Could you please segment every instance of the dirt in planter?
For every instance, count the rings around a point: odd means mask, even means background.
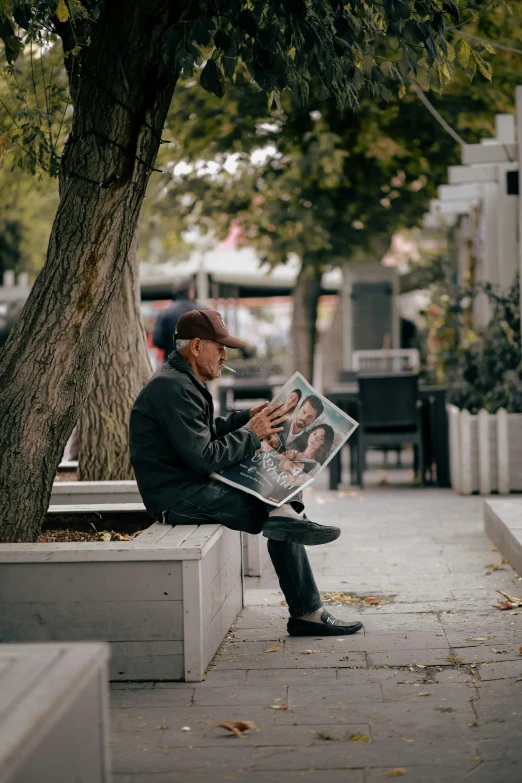
[[[141,532],[151,525],[153,521],[151,517],[144,512],[112,513],[95,513],[91,512],[83,514],[47,514],[38,542],[43,543],[68,542],[125,541],[131,541]]]

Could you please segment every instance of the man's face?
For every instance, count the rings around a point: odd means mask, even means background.
[[[200,340],[199,343],[194,345],[194,353],[197,375],[206,382],[221,377],[222,368],[227,359],[227,355],[226,348],[218,342],[211,340]]]
[[[317,412],[308,401],[303,403],[303,404],[297,413],[294,423],[294,431],[301,432],[315,420],[317,416]]]

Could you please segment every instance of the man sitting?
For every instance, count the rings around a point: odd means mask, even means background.
[[[249,411],[233,413],[226,418],[214,418],[212,398],[205,383],[220,376],[227,357],[226,347],[240,348],[245,343],[229,334],[219,313],[211,310],[193,310],[182,316],[177,323],[176,349],[140,393],[131,412],[130,425],[131,459],[145,507],[154,517],[170,524],[218,522],[231,529],[263,534],[268,540],[268,550],[289,608],[288,632],[292,635],[338,635],[355,633],[363,627],[360,622],[348,623],[334,619],[322,605],[304,546],[331,542],[341,534],[338,528],[319,525],[308,520],[300,497],[276,509],[249,494],[209,477],[210,473],[236,464],[261,446],[261,440],[280,432],[286,416],[282,405],[263,404]]]

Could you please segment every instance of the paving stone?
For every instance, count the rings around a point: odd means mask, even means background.
[[[197,706],[209,706],[220,705],[224,707],[239,705],[264,705],[274,703],[278,699],[286,702],[287,694],[287,686],[277,685],[269,686],[261,686],[245,685],[238,687],[232,687],[228,686],[197,689],[193,699],[193,704]]]
[[[238,686],[246,683],[247,679],[247,672],[242,670],[230,670],[217,672],[214,668],[209,668],[206,673],[206,679],[202,683],[198,683],[197,688],[199,690],[203,690],[209,687],[220,686]]]
[[[112,691],[110,695],[110,706],[113,708],[121,708],[125,709],[148,706],[152,707],[175,706],[184,706],[191,701],[194,694],[194,688],[185,688],[181,689],[153,689],[118,691]]]
[[[316,685],[328,684],[332,684],[337,681],[338,671],[355,671],[353,670],[336,670],[335,668],[303,669],[295,669],[283,668],[281,669],[263,669],[259,670],[253,669],[249,669],[247,673],[247,681],[249,685],[264,685],[269,687],[271,684],[276,682],[281,685],[300,684]]]
[[[288,691],[288,703],[291,708],[311,706],[319,709],[324,706],[343,705],[349,702],[382,702],[382,692],[380,683],[367,681],[349,683],[345,681],[330,685],[316,685],[309,686],[290,685]]]
[[[469,771],[471,765],[457,764],[450,767],[444,764],[434,766],[433,764],[428,766],[414,766],[402,767],[404,770],[404,780],[416,783],[459,783],[463,783],[463,781],[468,779],[466,775]],[[365,769],[365,783],[385,783],[390,780],[389,773],[394,771],[398,767],[382,767],[378,769]]]
[[[314,769],[293,771],[289,770],[262,772],[248,771],[230,775],[230,771],[224,774],[217,773],[213,771],[197,769],[190,776],[190,783],[217,783],[221,781],[228,781],[234,783],[279,783],[323,783],[324,779],[322,773]],[[187,783],[187,772],[169,772],[139,775],[119,775],[113,776],[114,783]],[[364,783],[364,772],[360,770],[329,770],[328,777],[328,783]]]
[[[483,763],[472,770],[465,779],[471,783],[519,783],[522,779],[522,763],[518,761],[513,762],[507,761],[501,762]]]
[[[516,647],[512,644],[505,644],[498,647],[489,643],[483,643],[473,647],[453,648],[452,653],[456,658],[462,658],[464,663],[485,663],[496,664],[500,662],[511,661],[518,661],[519,665],[522,664],[522,660],[519,651],[520,644]]]
[[[509,678],[522,678],[522,659],[518,660],[508,661],[500,660],[490,664],[484,664],[478,667],[481,681],[499,680]]]
[[[449,646],[444,648],[408,649],[405,650],[399,649],[382,652],[371,653],[368,657],[368,662],[370,666],[408,666],[418,664],[425,666],[431,666],[444,665],[448,663],[448,655],[450,655]]]

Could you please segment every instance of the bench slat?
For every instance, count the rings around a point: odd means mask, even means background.
[[[170,526],[166,526],[170,530],[162,540],[162,544],[166,546],[180,548],[183,546],[194,548],[192,544],[189,540],[193,533],[198,530],[198,525],[182,525]]]
[[[157,543],[165,537],[171,531],[171,526],[161,523],[156,522],[134,538],[133,543],[139,546],[143,544],[153,544]]]
[[[48,509],[47,513],[52,514],[68,514],[107,513],[142,512],[147,512],[143,503],[126,503],[104,504],[87,504],[61,505],[50,505]]]

